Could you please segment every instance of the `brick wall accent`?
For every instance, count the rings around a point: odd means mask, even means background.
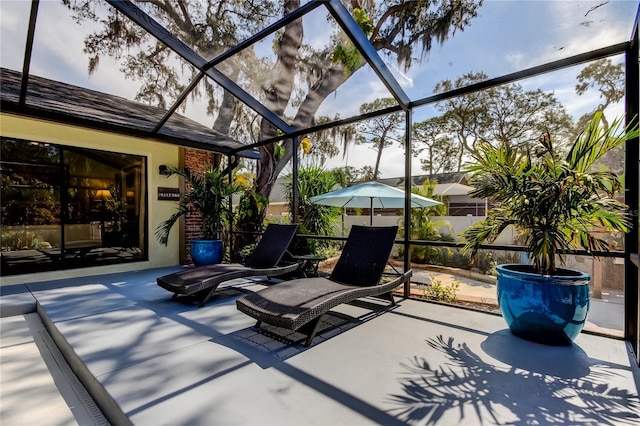
[[[195,173],[201,173],[213,164],[214,154],[207,151],[185,148],[183,152],[183,165]],[[184,256],[180,255],[182,260],[184,257],[184,263],[192,263],[188,248],[190,240],[202,238],[202,234],[200,228],[201,216],[199,212],[191,214],[187,214],[185,218],[183,231],[184,235],[184,242],[183,247],[187,248]],[[186,182],[184,191],[190,190]]]

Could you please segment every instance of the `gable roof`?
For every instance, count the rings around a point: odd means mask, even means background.
[[[416,175],[412,176],[412,186],[421,186],[428,178],[432,183],[436,180],[438,184],[451,184],[453,183],[466,185],[467,183],[466,172],[452,172],[450,173],[443,173],[427,175]],[[392,178],[378,179],[377,181],[384,184],[395,187],[400,188],[404,187],[405,177],[394,177]]]
[[[28,79],[28,85],[25,104],[20,104],[20,92],[22,73],[4,68],[0,68],[0,98],[2,111],[74,125],[144,138],[149,138],[181,146],[228,154],[242,148],[243,144],[223,134],[181,115],[174,113],[158,131],[154,132],[155,125],[164,117],[165,110],[116,96],[32,75]],[[253,158],[259,158],[260,154],[253,150],[238,151],[238,155]]]

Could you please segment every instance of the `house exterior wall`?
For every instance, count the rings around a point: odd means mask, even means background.
[[[271,203],[267,206],[266,215],[268,218],[272,217],[278,218],[276,217],[289,216],[290,214],[288,204],[284,203]]]
[[[151,268],[177,265],[179,261],[179,229],[172,229],[167,247],[158,243],[154,235],[155,227],[172,213],[175,202],[157,200],[158,187],[179,187],[178,177],[168,178],[159,174],[159,164],[178,165],[181,148],[169,144],[106,132],[3,113],[0,116],[0,134],[4,136],[70,146],[103,150],[143,156],[147,159],[147,178],[148,261],[136,262],[97,267],[2,277],[0,285],[7,285],[73,277],[83,273],[91,274],[138,270],[144,268]]]

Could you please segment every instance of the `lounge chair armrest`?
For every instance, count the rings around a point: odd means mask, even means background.
[[[393,289],[403,283],[409,280],[413,274],[413,272],[411,269],[399,275],[394,279],[392,281],[381,284],[382,285],[391,289]]]

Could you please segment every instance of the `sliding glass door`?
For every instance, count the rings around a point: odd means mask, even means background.
[[[1,214],[2,275],[8,275],[127,262],[146,259],[146,230],[144,218],[146,194],[144,157],[104,151],[53,145],[48,143],[2,137],[1,146],[2,187]]]

